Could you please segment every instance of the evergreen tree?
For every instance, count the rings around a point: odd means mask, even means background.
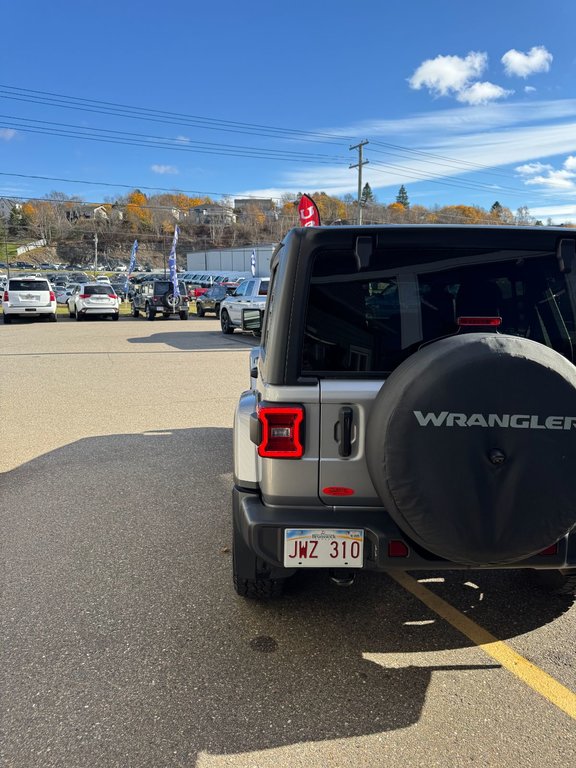
[[[403,206],[405,209],[409,209],[410,204],[407,192],[405,186],[402,184],[396,197],[396,202]]]
[[[362,189],[361,200],[361,205],[365,206],[370,203],[375,203],[375,197],[368,182],[366,183]]]

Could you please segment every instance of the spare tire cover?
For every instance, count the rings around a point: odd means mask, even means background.
[[[408,537],[439,557],[470,566],[504,564],[522,560],[554,543],[576,525],[576,367],[553,350],[527,339],[502,335],[470,333],[440,340],[418,351],[397,368],[382,387],[370,413],[366,441],[367,461],[371,479],[387,511]]]

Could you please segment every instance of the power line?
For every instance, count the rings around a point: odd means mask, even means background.
[[[459,179],[453,179],[450,181],[443,179],[438,179],[425,172],[403,166],[385,163],[373,162],[372,164],[373,170],[379,173],[388,173],[384,170],[380,170],[380,168],[391,168],[397,176],[399,171],[404,177],[411,178],[417,181],[424,181],[436,184],[474,191],[492,192],[496,195],[499,191],[510,195],[521,196],[525,196],[521,190],[499,186],[495,189],[493,186],[480,182],[470,181],[466,182]]]
[[[90,185],[103,187],[122,188],[133,190],[143,190],[160,192],[164,192],[170,194],[182,194],[202,196],[216,196],[226,198],[234,198],[260,200],[263,196],[247,195],[243,194],[217,191],[206,191],[153,187],[136,184],[129,185],[121,183],[103,182],[87,180],[62,178],[38,175],[16,173],[0,172],[0,176],[5,176],[18,178],[42,180],[66,183]],[[96,205],[102,204],[102,200],[91,203],[84,201],[64,201],[57,199],[51,200],[47,198],[30,197],[26,197],[18,195],[11,196],[27,200],[40,200],[46,202],[80,202],[87,205],[93,204]],[[270,198],[274,200],[279,200],[282,198]]]
[[[0,97],[13,100],[96,113],[158,122],[225,131],[277,137],[334,143],[344,145],[343,137],[337,138],[333,134],[297,129],[285,128],[212,118],[133,106],[117,103],[94,100],[4,85],[0,85]]]
[[[0,97],[9,98],[17,98],[16,93],[21,96],[23,100],[84,111],[93,111],[87,106],[95,106],[104,110],[103,114],[140,119],[144,119],[148,116],[153,116],[154,121],[169,124],[179,124],[188,120],[196,121],[191,126],[220,130],[227,126],[235,131],[240,127],[242,132],[281,138],[296,138],[343,145],[345,141],[339,141],[333,134],[322,132],[308,131],[292,128],[280,128],[271,126],[203,117],[147,108],[137,107],[119,103],[102,101],[4,85],[0,85]],[[487,166],[462,159],[453,158],[421,150],[409,148],[371,138],[371,144],[396,150],[416,156],[426,162],[455,169],[482,170],[493,175],[509,178],[509,174],[492,170]],[[352,137],[339,135],[340,139],[352,141]],[[380,152],[374,148],[372,152]],[[417,169],[407,168],[413,171]]]
[[[30,133],[68,138],[75,138],[103,143],[166,149],[173,151],[217,155],[244,157],[253,159],[301,162],[321,164],[345,164],[344,160],[334,156],[294,152],[286,150],[274,150],[256,147],[244,147],[237,145],[225,145],[206,142],[180,141],[166,137],[158,137],[106,129],[96,129],[53,122],[8,117],[15,122],[0,122],[0,127],[15,129]],[[20,124],[18,120],[26,120],[29,124]],[[54,128],[44,126],[59,126]]]

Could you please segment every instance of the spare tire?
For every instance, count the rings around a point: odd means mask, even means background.
[[[419,350],[397,368],[382,387],[374,403],[367,429],[366,445],[368,469],[374,485],[387,511],[409,538],[437,556],[470,566],[506,564],[522,560],[553,544],[576,525],[576,367],[552,349],[526,339],[502,335],[470,333],[441,340]]]
[[[176,296],[173,291],[168,290],[163,296],[163,302],[166,307],[174,311],[175,311],[180,304],[181,301],[180,296]]]

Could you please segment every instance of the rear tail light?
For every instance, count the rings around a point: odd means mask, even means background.
[[[116,294],[112,293],[108,294],[108,297],[112,299],[116,299],[118,298]]]
[[[552,556],[557,554],[558,552],[558,544],[556,543],[552,545],[539,552],[539,555],[548,556]]]
[[[497,316],[462,316],[457,318],[457,322],[458,326],[463,327],[477,326],[480,327],[499,327],[502,323],[502,318]]]
[[[3,301],[8,302],[9,300],[9,298],[8,291],[5,291],[3,295]]]
[[[80,294],[79,297],[81,299],[86,299],[90,298],[90,294]]]
[[[49,298],[49,299],[51,302],[56,300],[56,297],[54,291],[50,291]]]
[[[258,448],[258,456],[270,458],[299,458],[303,455],[302,428],[304,416],[304,410],[302,406],[267,406],[259,408],[258,417],[261,426],[261,438]]]

